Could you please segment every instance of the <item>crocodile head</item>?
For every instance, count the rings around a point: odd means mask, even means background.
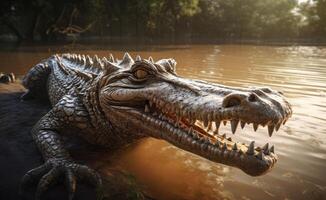
[[[269,147],[268,143],[262,147],[255,147],[254,141],[249,144],[239,143],[218,133],[220,123],[231,122],[231,133],[235,133],[239,124],[242,128],[247,124],[253,124],[254,131],[259,126],[267,127],[269,137],[285,123],[292,113],[291,107],[282,94],[269,88],[238,88],[225,86],[197,80],[193,80],[180,77],[176,74],[176,62],[172,59],[164,59],[154,62],[152,58],[142,59],[138,56],[134,61],[127,53],[121,61],[111,62],[107,61],[108,73],[102,77],[100,94],[99,99],[101,107],[107,118],[116,126],[116,130],[133,134],[148,136],[164,140],[182,149],[217,163],[220,163],[239,168],[249,175],[256,176],[264,174],[272,168],[277,161],[277,157],[274,151],[274,147]]]

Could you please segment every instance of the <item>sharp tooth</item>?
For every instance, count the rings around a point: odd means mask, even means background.
[[[274,145],[270,148],[270,152],[273,153],[274,153]]]
[[[238,150],[237,144],[235,142],[232,149],[236,151],[237,150]]]
[[[239,122],[239,120],[232,120],[231,123],[231,130],[233,134],[235,133]]]
[[[221,122],[219,121],[215,121],[216,131],[215,129],[214,134],[218,134],[219,129],[220,125]]]
[[[225,119],[223,122],[224,126],[228,123],[227,122]]]
[[[263,151],[260,151],[257,156],[260,160],[263,160],[264,159],[264,155]]]
[[[219,129],[221,121],[215,121],[216,130],[217,129]]]
[[[241,125],[242,130],[244,128],[246,123],[243,121],[241,121],[240,123]]]
[[[269,143],[267,143],[261,148],[265,151],[268,150],[269,146]]]
[[[212,128],[212,122],[209,122],[208,125],[207,132],[209,132]]]
[[[276,131],[278,131],[281,125],[281,122],[277,124],[275,128]]]
[[[268,127],[268,131],[270,138],[272,136],[274,129],[274,125],[269,125]]]
[[[148,105],[146,103],[145,108],[145,112],[148,113],[149,111]]]
[[[254,123],[253,124],[254,131],[257,131],[258,127],[258,124]]]
[[[208,121],[207,117],[204,117],[204,122],[203,120],[204,126],[205,127],[209,126],[208,125]]]
[[[226,139],[229,141],[232,141],[232,138],[230,137]]]
[[[250,144],[246,153],[249,155],[253,155],[254,153],[254,143],[256,142],[252,141]]]

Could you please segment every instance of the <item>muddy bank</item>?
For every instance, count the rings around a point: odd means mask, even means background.
[[[5,84],[0,83],[0,177],[0,199],[6,199],[11,200],[20,199],[18,193],[19,187],[19,183],[22,177],[27,171],[40,165],[43,163],[42,157],[36,147],[29,132],[33,126],[50,108],[49,103],[35,100],[24,102],[20,101],[19,97],[25,90],[19,83]],[[105,187],[103,191],[104,199],[151,199],[142,192],[142,187],[137,184],[135,178],[128,173],[114,168],[110,168],[110,163],[114,156],[112,153],[87,145],[81,141],[75,140],[70,137],[67,141],[71,154],[78,162],[86,164],[98,170],[102,175]],[[75,199],[84,200],[95,199],[95,193],[94,189],[81,183],[78,183]],[[62,185],[57,185],[52,188],[44,195],[44,199],[50,200],[67,198],[65,190]],[[28,190],[25,195],[27,199],[32,199],[37,185],[33,185]]]

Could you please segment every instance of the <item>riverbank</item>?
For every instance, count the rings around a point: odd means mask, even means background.
[[[139,37],[120,37],[98,36],[83,36],[71,37],[69,36],[61,38],[57,40],[51,40],[45,41],[37,40],[33,41],[23,40],[19,40],[13,36],[10,37],[8,36],[5,37],[0,35],[0,39],[1,49],[5,48],[9,46],[30,46],[35,45],[68,44],[72,44],[76,45],[81,44],[115,45],[175,45],[210,44],[235,44],[248,45],[289,46],[297,45],[308,46],[326,46],[326,38],[316,38],[312,39],[308,38],[275,38],[271,39],[235,38],[194,38],[186,37],[174,39],[172,38],[161,38]]]
[[[20,199],[18,192],[20,180],[27,171],[40,165],[44,162],[30,134],[31,128],[50,108],[48,103],[35,100],[29,101],[20,101],[19,97],[25,90],[20,83],[4,84],[0,83],[0,152],[0,199],[7,199],[16,200]],[[68,145],[73,157],[79,162],[87,164],[100,172],[104,181],[104,189],[102,192],[105,199],[151,199],[143,193],[141,186],[138,185],[134,177],[127,172],[114,168],[110,167],[110,162],[111,158],[109,152],[101,151],[78,141],[74,141]],[[74,199],[83,200],[95,199],[95,189],[81,183],[77,183],[77,191]],[[67,194],[62,184],[51,188],[44,196],[43,200],[67,199]],[[27,200],[32,199],[36,188],[36,183],[26,191],[25,195]]]

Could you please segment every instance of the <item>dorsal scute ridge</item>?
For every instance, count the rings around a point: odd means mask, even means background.
[[[88,55],[86,57],[86,66],[87,64],[89,68],[90,67],[93,65],[93,61],[91,57]]]
[[[142,60],[140,56],[141,55],[137,55],[135,59],[135,62],[138,62]]]
[[[59,70],[66,75],[67,75],[71,74],[71,70],[68,70],[70,69],[66,67],[62,62],[62,61],[61,57],[56,54],[57,55],[54,55],[57,65]]]
[[[104,65],[103,64],[96,54],[95,54],[93,58],[93,60],[94,66],[95,66],[100,69],[103,70],[104,68],[103,67]]]
[[[111,54],[110,53],[109,58],[108,60],[113,63],[115,63],[115,60],[113,55]]]
[[[154,64],[154,59],[150,56],[149,55],[148,61]]]
[[[94,75],[95,76],[102,74],[106,75],[111,73],[120,69],[128,69],[136,63],[141,63],[155,66],[156,69],[160,72],[170,72],[175,73],[175,68],[176,64],[175,60],[171,58],[167,59],[162,59],[155,61],[151,56],[146,59],[142,59],[139,54],[135,58],[135,60],[131,57],[129,53],[126,52],[121,60],[116,60],[111,53],[108,58],[106,57],[100,58],[96,55],[92,56],[81,54],[62,54],[61,57],[68,60],[73,63],[76,63],[76,65],[71,67],[66,65],[66,68],[73,69],[76,74],[75,70],[76,71],[80,71],[78,75],[87,79],[87,80]],[[60,67],[67,73],[67,69]]]
[[[133,59],[129,54],[129,53],[126,52],[123,57],[121,61],[120,61],[118,65],[122,68],[126,68],[125,69],[129,68],[134,64],[134,60]]]
[[[119,69],[120,67],[115,63],[110,61],[105,57],[104,56],[101,60],[103,64],[103,73],[106,75],[111,73]]]
[[[82,65],[86,65],[86,56],[83,54],[81,57],[82,61]]]

